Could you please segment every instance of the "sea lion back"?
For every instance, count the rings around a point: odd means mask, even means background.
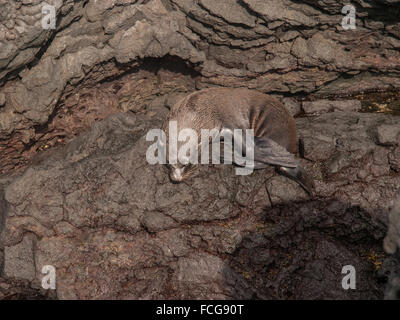
[[[245,88],[211,88],[195,92],[178,101],[173,107],[167,120],[176,120],[178,123],[178,128],[191,128],[195,130],[216,128],[220,130],[224,127],[232,129],[254,129],[254,133],[256,137],[268,137],[284,147],[289,151],[296,154],[298,149],[296,128],[294,119],[279,101],[272,97],[254,90],[250,90]]]

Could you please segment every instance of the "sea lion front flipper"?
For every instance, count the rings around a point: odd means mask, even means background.
[[[272,165],[292,168],[296,168],[298,166],[298,162],[294,154],[289,152],[283,147],[271,139],[264,137],[254,137],[254,161],[256,165],[264,163]]]

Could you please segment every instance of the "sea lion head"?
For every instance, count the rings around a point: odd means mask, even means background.
[[[181,182],[190,176],[190,175],[194,169],[194,165],[190,164],[191,163],[187,164],[178,163],[176,164],[168,164],[166,165],[168,170],[169,176],[172,182],[178,183]]]
[[[176,152],[176,158],[172,160],[170,157],[170,145],[169,141],[170,135],[169,131],[167,131],[168,125],[164,124],[163,128],[166,135],[165,146],[165,152],[166,166],[171,181],[175,183],[181,182],[190,176],[190,175],[196,167],[193,163],[198,163],[199,148],[199,144],[196,131],[192,131],[196,133],[196,139],[188,139],[184,141],[176,141],[176,151],[175,147],[171,147],[172,149],[172,153],[175,154]],[[191,127],[185,128],[179,121],[178,126],[178,130],[186,130]],[[186,151],[186,153],[184,154],[181,153]]]

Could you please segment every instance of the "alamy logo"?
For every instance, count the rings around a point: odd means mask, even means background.
[[[342,13],[347,15],[342,19],[342,27],[345,31],[346,30],[352,29],[352,30],[356,29],[356,10],[354,6],[352,5],[347,5],[342,8]]]
[[[42,278],[42,287],[47,290],[48,289],[56,289],[56,271],[54,266],[50,265],[44,265],[42,269],[42,274],[46,275]]]
[[[176,121],[170,121],[168,129],[168,142],[167,135],[162,129],[151,129],[146,136],[146,141],[154,142],[148,149],[146,153],[146,158],[149,164],[175,164],[179,163],[183,165],[196,164],[210,164],[210,143],[212,148],[211,159],[211,164],[221,164],[221,158],[224,164],[232,164],[233,162],[239,166],[236,170],[236,174],[241,175],[248,175],[254,170],[254,130],[250,129],[245,129],[245,137],[242,129],[223,129],[220,131],[217,129],[202,129],[200,133],[200,143],[197,132],[193,129],[188,128],[182,129],[178,132],[178,126]],[[224,152],[222,156],[220,150],[221,142],[223,142]],[[200,152],[200,163],[199,160],[199,150]]]
[[[342,274],[346,274],[347,275],[343,277],[342,282],[342,288],[345,290],[352,289],[356,289],[356,271],[353,265],[347,265],[342,267]]]
[[[55,29],[56,27],[56,12],[55,7],[51,5],[45,4],[42,8],[42,16],[43,14],[42,21],[42,28],[47,30],[50,29]]]

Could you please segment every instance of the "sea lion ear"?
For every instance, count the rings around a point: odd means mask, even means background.
[[[281,166],[290,168],[294,168],[298,166],[298,162],[295,157],[295,155],[287,151],[287,149],[283,147],[273,140],[266,137],[254,137],[254,158],[255,164],[259,163],[261,167],[263,163],[277,166]]]

